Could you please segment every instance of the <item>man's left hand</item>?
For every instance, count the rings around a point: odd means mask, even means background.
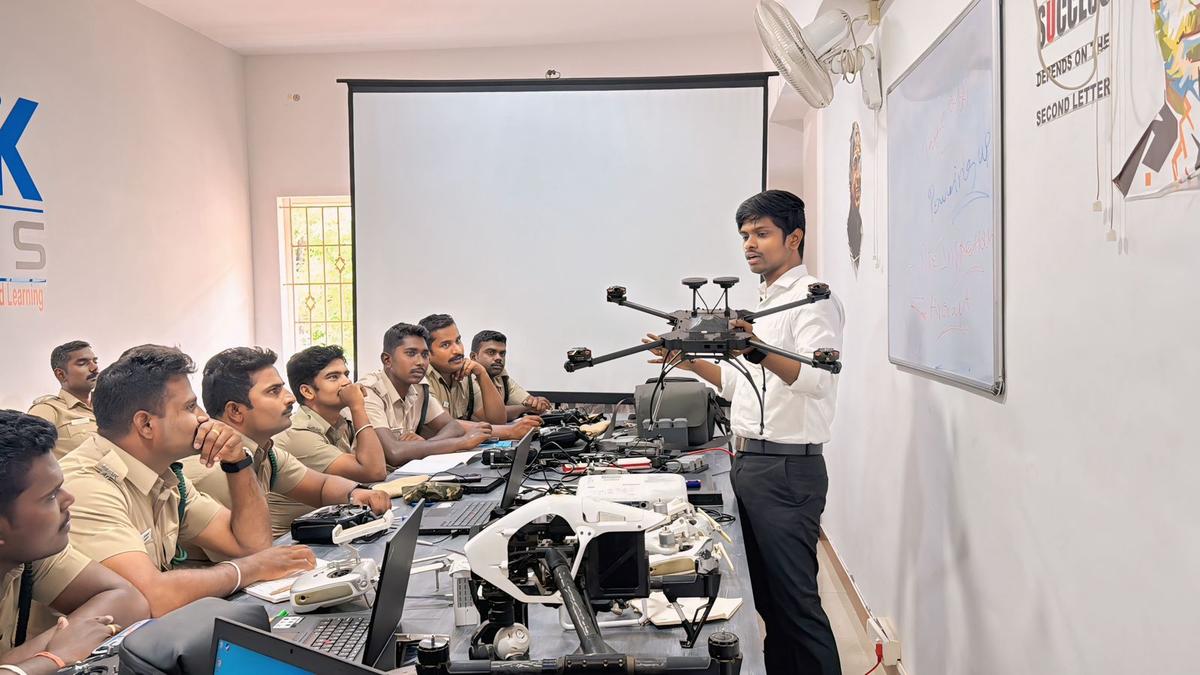
[[[357,505],[368,506],[377,516],[391,509],[391,498],[387,493],[380,490],[357,488],[350,493],[350,503]]]
[[[748,321],[741,319],[735,319],[730,322],[731,328],[749,333],[749,338],[753,340],[761,342],[761,340],[755,335],[753,325]],[[730,356],[735,357],[742,355],[746,350],[736,350],[730,353]]]

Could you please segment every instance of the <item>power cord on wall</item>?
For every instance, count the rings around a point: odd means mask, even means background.
[[[883,658],[883,644],[880,642],[875,642],[875,652],[877,660],[873,667],[867,671],[865,675],[870,675],[882,664]]]

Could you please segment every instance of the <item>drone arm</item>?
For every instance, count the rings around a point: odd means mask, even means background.
[[[817,369],[826,370],[835,374],[841,371],[840,354],[835,350],[817,350],[814,354],[814,358],[807,357],[796,353],[766,344],[756,339],[750,339],[748,344],[758,350],[767,353],[783,357]]]
[[[741,313],[740,318],[750,322],[762,317],[828,299],[832,296],[827,284],[817,282],[809,285],[809,294],[806,298],[781,305],[757,311]]]
[[[620,306],[627,307],[662,319],[670,323],[674,321],[674,317],[667,313],[636,303],[625,300],[613,301]]]
[[[568,361],[564,366],[568,372],[573,372],[578,369],[593,366],[637,353],[651,350],[662,347],[665,343],[661,338],[657,340],[607,354],[594,357],[590,357],[585,361]]]
[[[599,654],[616,652],[603,639],[593,610],[585,600],[572,575],[570,562],[558,549],[550,548],[545,551],[545,561],[553,576],[564,605],[576,629],[580,642],[581,651],[585,654]]]

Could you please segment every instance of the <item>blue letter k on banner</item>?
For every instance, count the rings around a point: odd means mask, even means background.
[[[42,198],[17,148],[18,143],[38,105],[37,102],[19,97],[8,116],[0,126],[0,164],[7,166],[9,173],[12,177],[23,199],[41,202]],[[0,195],[3,195],[3,177],[0,173]]]

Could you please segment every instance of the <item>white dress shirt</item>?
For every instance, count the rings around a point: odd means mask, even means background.
[[[721,395],[731,402],[731,425],[733,433],[740,437],[795,444],[828,442],[836,405],[837,377],[824,370],[802,365],[796,380],[790,386],[768,369],[739,357],[738,361],[749,370],[754,385],[729,363],[721,363]],[[764,343],[811,357],[814,350],[824,348],[841,350],[845,311],[835,294],[828,299],[761,318],[754,322],[754,334]],[[807,298],[809,284],[820,281],[809,274],[804,264],[789,270],[772,285],[760,284],[760,300],[755,311]],[[764,398],[763,417],[765,424],[760,432],[760,407],[755,388]]]

